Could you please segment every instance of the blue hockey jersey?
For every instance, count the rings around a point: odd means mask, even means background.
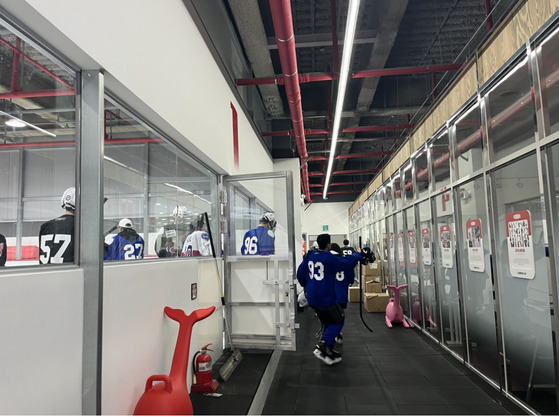
[[[104,258],[106,260],[127,260],[142,259],[144,254],[144,239],[136,233],[133,229],[125,229],[113,238],[112,242],[109,246]]]
[[[299,266],[297,272],[297,278],[300,284],[307,289],[307,300],[311,306],[322,307],[332,306],[338,302],[336,294],[337,278],[337,273],[355,267],[362,257],[360,253],[356,252],[346,257],[335,255],[330,252],[319,250],[314,250],[309,252],[302,262]]]
[[[241,255],[271,255],[275,253],[275,235],[272,230],[262,226],[260,226],[245,233],[241,250]]]
[[[348,289],[350,285],[354,282],[355,278],[355,265],[351,266],[346,265],[342,270],[337,272],[336,277],[337,282],[336,289],[336,303],[348,303]],[[342,257],[342,255],[335,252],[333,253],[335,256]]]

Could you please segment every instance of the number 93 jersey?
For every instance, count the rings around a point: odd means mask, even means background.
[[[275,253],[275,235],[273,231],[267,228],[259,226],[245,233],[243,240],[243,244],[241,248],[241,255],[271,255]]]
[[[297,269],[297,279],[301,285],[307,289],[307,298],[310,305],[316,307],[326,307],[334,305],[337,301],[336,294],[336,286],[344,284],[337,279],[338,272],[346,271],[350,268],[354,268],[362,257],[360,253],[356,252],[351,255],[344,257],[332,254],[331,252],[319,250],[311,250]]]
[[[40,250],[39,257],[40,264],[74,263],[74,216],[66,214],[42,224],[40,229],[39,238],[39,246]]]

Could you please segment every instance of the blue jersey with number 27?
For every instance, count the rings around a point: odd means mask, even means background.
[[[126,260],[143,259],[144,249],[144,239],[138,235],[134,236],[135,240],[129,240],[119,234],[114,237],[104,258],[106,260]]]
[[[259,225],[258,227],[245,233],[241,250],[241,255],[271,255],[275,253],[275,235],[272,230]]]

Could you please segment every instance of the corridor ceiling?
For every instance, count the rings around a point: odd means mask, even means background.
[[[361,0],[348,83],[327,199],[322,200],[330,148],[338,82],[337,78],[344,45],[344,34],[349,0],[216,0],[227,16],[253,72],[246,77],[238,77],[234,81],[241,93],[250,85],[257,86],[266,114],[265,124],[260,133],[274,159],[298,157],[303,171],[308,169],[308,184],[306,202],[353,202],[388,161],[465,63],[470,60],[479,46],[521,0]],[[282,19],[292,21],[304,129],[303,148],[297,146],[293,121],[282,76],[284,72],[276,38],[278,27],[273,26],[281,17],[273,16],[279,3],[286,3],[289,14]],[[213,14],[199,14],[210,38]],[[195,8],[207,7],[208,0],[191,0]],[[305,195],[304,174],[301,189]]]

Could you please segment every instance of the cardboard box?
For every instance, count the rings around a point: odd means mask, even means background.
[[[349,296],[348,301],[351,302],[359,302],[359,293],[361,290],[361,288],[357,286],[353,287],[349,287]]]
[[[382,274],[382,269],[380,261],[376,261],[362,267],[362,274],[366,276],[373,277],[380,277]]]
[[[365,292],[368,293],[381,293],[382,291],[382,285],[380,282],[372,281],[368,281],[365,285]]]
[[[389,301],[389,295],[385,293],[363,293],[363,303],[364,307],[367,312],[385,312],[387,306]]]

